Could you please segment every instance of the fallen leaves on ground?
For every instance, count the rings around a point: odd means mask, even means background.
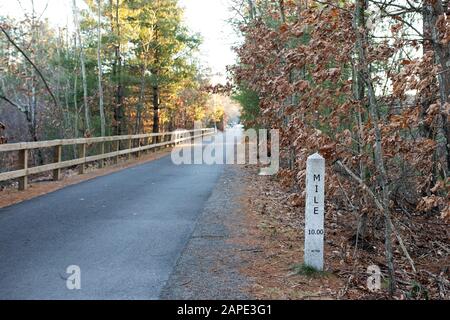
[[[242,252],[246,262],[241,271],[253,280],[253,285],[248,288],[249,292],[258,299],[388,299],[386,276],[387,269],[385,265],[382,218],[374,217],[369,218],[371,231],[364,240],[359,240],[358,249],[355,251],[355,234],[357,219],[356,213],[328,201],[325,220],[325,273],[316,277],[299,275],[294,272],[294,266],[299,265],[303,262],[304,222],[304,207],[295,205],[302,197],[298,194],[287,191],[275,177],[259,177],[255,168],[247,167],[245,178],[247,189],[241,200],[246,220],[246,229],[233,239],[255,249]],[[394,222],[415,264],[418,273],[413,272],[398,242],[393,236],[397,290],[394,299],[448,299],[449,254],[448,239],[448,226],[437,216],[424,217],[419,215],[408,216],[401,212],[395,212]],[[371,265],[378,265],[382,271],[382,290],[375,292],[368,291],[366,283],[368,277],[367,268]],[[433,233],[426,232],[433,225]]]

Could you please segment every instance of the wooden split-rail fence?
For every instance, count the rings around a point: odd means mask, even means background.
[[[210,128],[203,129],[187,130],[180,130],[173,132],[132,135],[87,138],[52,140],[48,141],[28,142],[5,144],[0,144],[0,152],[19,152],[18,163],[17,170],[4,172],[0,172],[0,182],[14,179],[18,179],[19,183],[19,190],[26,190],[28,186],[28,176],[43,173],[49,171],[53,171],[53,180],[57,181],[61,179],[61,169],[78,166],[80,174],[84,173],[88,163],[100,161],[100,167],[104,167],[106,159],[113,159],[116,164],[121,156],[126,156],[129,161],[133,153],[140,157],[141,152],[164,147],[171,147],[186,141],[214,134],[216,129]],[[53,148],[54,159],[53,163],[37,166],[29,167],[29,158],[30,150],[40,149],[41,148]],[[79,147],[78,158],[64,161],[62,161],[62,146],[72,146],[70,145]],[[95,155],[87,156],[87,147],[98,143],[100,147],[100,152]],[[105,154],[105,142],[113,145],[112,150]]]

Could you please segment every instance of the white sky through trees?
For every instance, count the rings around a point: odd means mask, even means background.
[[[226,83],[226,66],[234,63],[235,59],[235,55],[231,48],[238,39],[232,28],[226,21],[230,16],[228,9],[227,0],[179,0],[180,6],[185,9],[185,21],[187,26],[194,32],[201,34],[203,41],[200,51],[199,59],[204,67],[209,67],[213,75],[212,80],[213,84],[222,83]],[[34,4],[36,13],[44,18],[48,18],[53,25],[63,27],[72,25],[72,0],[34,0]],[[8,15],[19,18],[23,16],[25,12],[31,12],[32,4],[33,0],[0,0],[0,15],[6,16]],[[82,0],[77,0],[79,8],[87,8]]]
[[[185,8],[185,21],[192,31],[200,33],[203,38],[203,43],[201,47],[201,61],[212,69],[212,72],[218,74],[213,77],[213,83],[225,83],[226,79],[226,66],[235,63],[235,55],[231,48],[238,39],[232,28],[226,21],[231,15],[228,10],[227,0],[180,0],[181,6]]]

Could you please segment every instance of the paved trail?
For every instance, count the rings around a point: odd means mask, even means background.
[[[223,171],[223,166],[191,165],[174,166],[169,156],[149,163],[62,189],[53,193],[0,210],[0,299],[157,299],[194,229],[196,221]],[[66,267],[77,264],[81,269],[81,290],[68,290],[66,286]]]

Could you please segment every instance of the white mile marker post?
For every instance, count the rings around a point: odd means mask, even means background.
[[[305,219],[305,234],[304,257],[304,264],[313,268],[319,271],[323,271],[324,265],[324,198],[325,166],[325,160],[318,152],[308,157],[307,161],[306,180],[306,196]]]

